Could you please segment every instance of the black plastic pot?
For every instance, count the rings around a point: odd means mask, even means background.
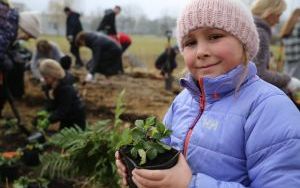
[[[10,183],[11,182],[16,179],[17,179],[17,178],[19,174],[18,169],[19,171],[19,165],[14,165],[10,166],[5,165],[1,166],[0,167],[0,179],[2,182],[6,182],[7,179]]]
[[[35,149],[29,150],[30,149],[26,149],[22,151],[24,152],[23,153],[22,158],[21,158],[23,163],[28,166],[36,166],[40,164],[39,155],[40,152],[39,149]]]
[[[131,147],[126,146],[128,147],[121,147],[119,151],[121,158],[127,169],[127,182],[129,186],[129,188],[138,188],[132,180],[132,171],[134,168],[147,169],[152,170],[163,169],[167,169],[171,168],[177,164],[178,158],[180,153],[179,151],[172,148],[168,151],[162,154],[160,154],[153,160],[149,160],[143,165],[139,165],[139,158],[135,159],[131,157],[130,152]]]

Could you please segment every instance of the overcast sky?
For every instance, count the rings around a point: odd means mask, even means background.
[[[162,15],[167,15],[176,16],[180,10],[187,1],[188,0],[73,0],[78,3],[76,3],[70,7],[77,11],[82,12],[86,15],[97,12],[97,10],[102,10],[114,7],[115,5],[119,5],[122,7],[126,7],[131,6],[129,7],[137,8],[136,11],[143,13],[149,18],[152,19],[160,17]],[[40,11],[44,11],[47,9],[49,0],[11,0],[11,2],[24,3],[27,9],[31,10]]]
[[[122,7],[126,7],[130,6],[132,7],[136,7],[136,11],[138,11],[145,14],[148,18],[153,19],[166,15],[174,16],[175,17],[180,11],[184,5],[189,0],[73,0],[76,2],[80,2],[74,4],[72,8],[76,9],[77,11],[81,12],[86,15],[97,12],[97,10],[102,10],[116,6],[114,5],[119,5]],[[10,0],[13,2],[19,2],[24,3],[29,10],[41,11],[45,11],[47,9],[49,0]],[[287,15],[290,11],[297,7],[300,7],[300,0],[286,0],[288,4],[288,10],[285,14]],[[252,0],[243,0],[246,2],[250,2]]]

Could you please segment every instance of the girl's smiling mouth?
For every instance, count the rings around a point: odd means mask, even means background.
[[[204,65],[203,65],[198,68],[202,69],[209,68],[213,66],[217,65],[221,63],[221,61],[219,61],[217,62],[212,64]]]

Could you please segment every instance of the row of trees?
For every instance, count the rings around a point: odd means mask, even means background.
[[[123,6],[121,14],[117,18],[117,22],[116,20],[118,30],[126,33],[135,34],[142,34],[163,35],[166,30],[171,30],[175,28],[176,22],[176,18],[166,15],[165,15],[158,19],[151,20],[143,13],[139,7],[133,5]],[[65,16],[63,10],[64,6],[74,7],[74,10],[80,12],[82,16],[81,19],[84,29],[88,31],[94,31],[98,26],[102,18],[104,13],[104,9],[99,8],[96,12],[92,12],[87,15],[87,14],[82,13],[80,9],[77,10],[76,7],[81,7],[82,2],[74,0],[65,0],[63,1],[53,0],[49,2],[48,7],[48,11],[43,13],[41,16],[42,24],[42,29],[43,33],[50,34],[56,34],[63,35],[65,31]]]
[[[81,19],[85,30],[90,31],[94,31],[97,27],[103,16],[104,12],[104,8],[100,8],[95,12],[84,13],[79,7],[84,7],[85,2],[78,0],[50,0],[48,6],[48,11],[43,13],[41,17],[42,21],[42,32],[49,34],[55,34],[64,35],[65,31],[65,16],[63,12],[64,6],[68,6],[72,8],[76,11],[81,12],[82,16]],[[150,19],[143,13],[141,8],[136,5],[127,5],[122,7],[122,13],[117,17],[117,26],[118,30],[124,32],[132,34],[142,34],[163,35],[166,30],[173,30],[176,25],[176,20],[175,16],[170,16],[163,13],[160,18],[153,20]],[[255,0],[242,0],[249,6]],[[277,31],[281,24],[279,24],[275,30]]]

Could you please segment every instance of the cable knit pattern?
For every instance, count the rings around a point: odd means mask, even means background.
[[[183,37],[187,35],[191,31],[197,29],[201,27],[209,27],[221,29],[226,31],[230,33],[239,39],[245,46],[251,60],[255,56],[258,50],[259,46],[259,40],[257,31],[253,19],[252,15],[250,11],[243,3],[238,0],[190,0],[189,2],[183,10],[177,21],[177,39],[180,50],[182,51],[183,47],[182,42]]]

